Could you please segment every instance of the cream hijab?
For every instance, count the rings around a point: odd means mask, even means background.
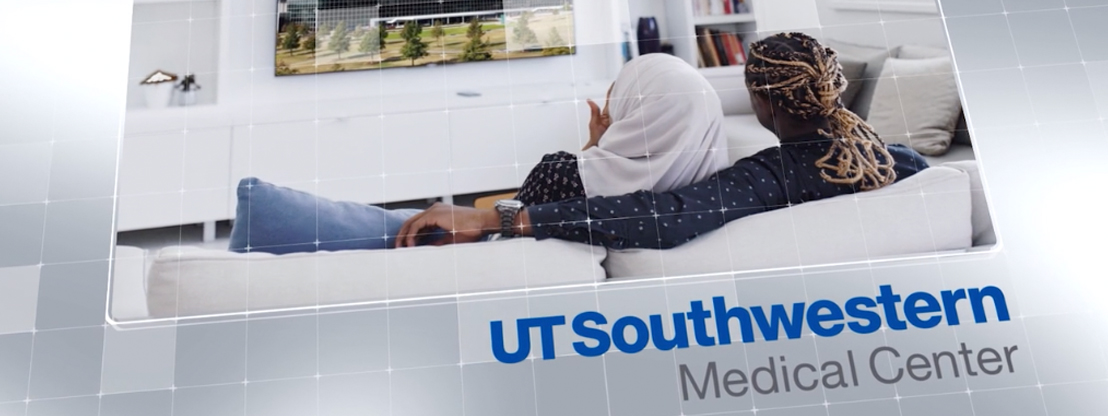
[[[584,151],[579,161],[585,191],[587,196],[614,196],[642,190],[665,192],[703,180],[727,166],[727,142],[722,125],[723,115],[720,100],[713,88],[701,74],[687,63],[673,56],[655,53],[638,57],[624,66],[612,87],[608,105],[612,122],[600,139],[599,144]]]

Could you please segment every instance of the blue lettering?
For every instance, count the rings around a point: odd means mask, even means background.
[[[856,321],[848,323],[849,328],[853,331],[859,334],[869,334],[875,332],[880,329],[881,323],[881,318],[878,313],[868,310],[861,309],[862,307],[869,308],[875,308],[877,305],[873,299],[865,297],[856,297],[848,300],[846,304],[846,312],[848,316],[869,322],[863,325]]]
[[[942,311],[937,299],[930,294],[925,292],[916,292],[911,294],[905,299],[904,310],[905,317],[909,323],[918,328],[928,329],[937,326],[941,321],[941,315],[934,315],[924,319],[920,318],[919,314],[930,314]]]
[[[601,355],[607,352],[610,347],[611,342],[607,333],[601,329],[586,326],[585,324],[590,322],[597,325],[603,325],[607,323],[606,318],[601,314],[597,312],[583,312],[575,317],[572,323],[573,332],[583,338],[594,340],[598,343],[596,346],[590,347],[583,341],[578,341],[573,343],[574,350],[580,355],[586,357],[593,357]]]
[[[503,326],[502,321],[492,321],[490,326],[493,354],[498,361],[509,364],[521,362],[529,355],[531,349],[530,342],[530,335],[528,330],[522,328],[523,325],[517,320],[517,350],[512,353],[505,352],[503,337]]]
[[[885,313],[885,321],[889,327],[894,330],[903,330],[907,328],[906,323],[899,318],[896,305],[901,301],[901,297],[893,292],[890,285],[883,285],[879,287],[880,293],[875,299],[877,303],[881,304]]]
[[[711,312],[704,310],[702,301],[694,301],[690,302],[691,310],[686,315],[693,323],[694,335],[698,345],[703,346],[711,346],[715,345],[715,339],[707,334],[706,325],[705,320],[711,317]]]
[[[650,321],[650,330],[654,345],[658,350],[667,351],[676,348],[688,348],[689,344],[688,339],[686,319],[684,313],[673,313],[672,317],[674,329],[674,337],[671,339],[666,339],[661,315],[652,315],[649,317]]]
[[[768,320],[763,309],[759,306],[752,307],[750,310],[762,332],[764,339],[768,341],[774,341],[778,339],[779,333],[779,327],[783,328],[788,339],[795,339],[801,337],[801,330],[803,323],[805,302],[793,303],[793,311],[791,321],[788,313],[787,313],[784,305],[780,304],[771,305],[771,315]]]
[[[741,307],[727,308],[724,297],[713,297],[713,306],[716,317],[717,336],[720,345],[727,345],[731,343],[731,339],[729,321],[733,318],[738,320],[743,342],[749,343],[754,341],[753,328],[749,311]]]
[[[504,363],[517,363],[527,358],[531,351],[530,336],[530,329],[536,327],[540,328],[540,339],[544,360],[554,359],[556,355],[554,344],[553,327],[565,324],[565,316],[555,316],[551,317],[517,319],[517,350],[511,353],[507,352],[504,346],[502,321],[496,321],[490,322],[490,329],[493,353],[497,360]]]
[[[949,290],[941,292],[943,304],[948,325],[953,326],[961,324],[957,309],[957,301],[966,299],[966,293],[965,289],[958,289],[954,291],[949,291]]]
[[[621,352],[628,353],[636,353],[641,351],[646,347],[650,340],[648,327],[641,319],[633,316],[626,316],[619,319],[613,324],[612,331],[612,342]],[[636,332],[634,343],[629,343],[626,339],[626,329],[629,327],[634,328]]]
[[[835,323],[828,328],[823,326],[823,322],[838,321],[844,320],[843,312],[837,304],[829,300],[819,300],[812,303],[809,307],[807,314],[808,324],[813,333],[820,336],[827,337],[838,335],[844,328],[844,324],[840,323]],[[826,314],[820,313],[826,309]]]
[[[1000,289],[994,286],[990,286],[980,289],[969,289],[968,293],[974,315],[975,323],[986,323],[987,319],[983,303],[985,297],[991,298],[999,321],[1004,322],[1010,319],[1004,294]]]

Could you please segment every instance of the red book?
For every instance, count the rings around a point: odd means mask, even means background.
[[[742,45],[741,40],[738,35],[734,34],[729,34],[729,39],[732,45],[733,50],[732,55],[738,65],[745,64],[745,58]]]
[[[733,35],[729,33],[721,33],[719,36],[722,38],[725,51],[726,51],[726,57],[730,65],[737,65],[740,63],[737,62],[736,53],[732,39]]]
[[[747,59],[745,52],[745,48],[741,37],[737,35],[736,35],[735,39],[738,46],[739,53],[742,60],[742,62],[744,65]]]

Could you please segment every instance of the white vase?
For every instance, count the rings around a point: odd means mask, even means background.
[[[196,101],[197,92],[194,90],[186,91],[182,91],[178,90],[177,93],[177,101],[179,106],[190,106],[195,105]]]
[[[158,109],[168,107],[171,101],[174,89],[174,86],[172,82],[162,82],[162,83],[143,85],[145,100],[148,108]]]

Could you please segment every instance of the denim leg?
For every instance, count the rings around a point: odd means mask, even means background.
[[[277,254],[304,252],[377,249],[392,248],[397,234],[404,221],[422,211],[416,209],[389,210],[374,206],[350,202],[333,201],[304,192],[273,185],[254,178],[246,178],[240,182],[234,227],[231,234],[229,250],[237,252],[263,252]]]

